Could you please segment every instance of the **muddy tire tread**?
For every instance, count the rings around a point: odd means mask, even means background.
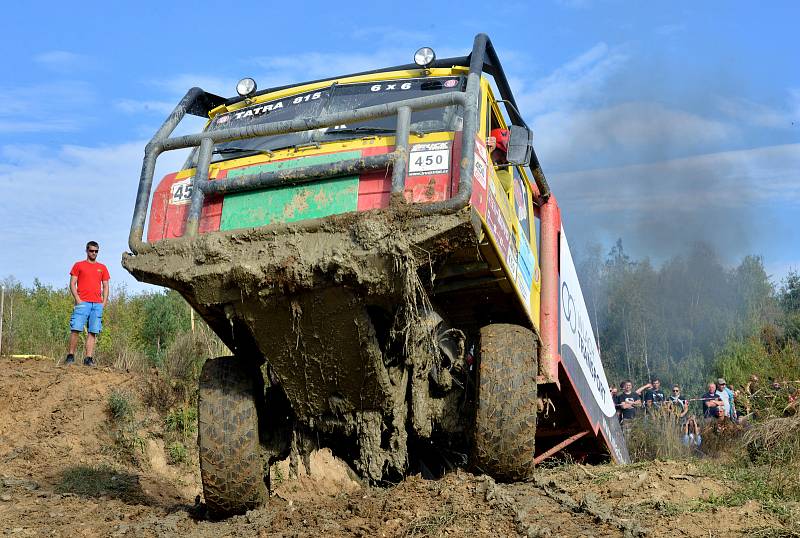
[[[473,448],[473,456],[477,468],[500,481],[532,480],[534,468],[536,420],[537,416],[537,341],[533,332],[521,326],[506,324],[493,324],[482,328],[480,337],[477,404]]]
[[[205,503],[211,517],[224,517],[244,513],[261,505],[266,497],[263,463],[261,458],[258,431],[258,415],[255,397],[261,380],[258,368],[248,366],[246,362],[235,357],[222,357],[206,361],[201,372],[198,406],[198,439],[201,474]]]

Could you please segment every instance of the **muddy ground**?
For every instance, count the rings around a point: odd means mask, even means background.
[[[624,467],[567,465],[545,468],[532,483],[498,484],[486,477],[459,471],[433,482],[415,476],[387,489],[367,487],[352,479],[344,464],[324,450],[313,454],[310,473],[291,480],[287,463],[275,472],[274,494],[264,508],[224,521],[207,521],[203,515],[196,451],[191,450],[188,464],[168,464],[164,448],[163,418],[137,404],[138,443],[133,448],[137,462],[119,448],[107,409],[112,389],[137,396],[144,381],[140,376],[105,368],[60,367],[48,359],[0,357],[0,533],[18,536],[283,536],[292,537],[351,536],[597,536],[797,536],[786,518],[752,499],[726,505],[718,500],[741,485],[724,480],[707,462],[655,462]]]

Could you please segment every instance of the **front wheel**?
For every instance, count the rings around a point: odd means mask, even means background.
[[[534,456],[537,410],[537,397],[538,347],[536,337],[532,331],[520,326],[505,324],[493,324],[481,328],[478,364],[475,426],[473,440],[473,454],[475,465],[478,469],[500,480],[514,481],[531,479],[534,471]]]
[[[198,409],[198,438],[201,474],[205,503],[210,515],[214,517],[224,517],[244,513],[261,505],[266,497],[263,465],[260,453],[258,429],[257,397],[263,394],[263,379],[258,368],[234,357],[223,357],[205,361],[200,378]]]

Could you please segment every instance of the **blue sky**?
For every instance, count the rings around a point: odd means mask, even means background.
[[[594,240],[608,245],[620,236],[633,256],[662,260],[680,251],[687,242],[702,239],[715,245],[727,263],[736,263],[745,254],[760,254],[776,280],[800,264],[800,89],[800,2],[638,2],[575,0],[390,4],[306,1],[289,3],[151,2],[142,0],[125,6],[110,2],[21,2],[5,9],[0,48],[4,62],[0,93],[0,279],[12,275],[27,285],[35,278],[56,286],[66,285],[71,264],[82,257],[87,239],[101,242],[100,260],[108,264],[113,284],[143,290],[121,267],[145,143],[191,85],[228,96],[240,77],[252,76],[264,87],[409,62],[418,46],[431,45],[440,57],[468,54],[475,33],[488,32],[505,66],[524,118],[533,128],[537,152],[559,202],[573,249]],[[158,175],[177,169],[181,156],[163,157]],[[186,132],[201,127],[197,120],[183,127]]]

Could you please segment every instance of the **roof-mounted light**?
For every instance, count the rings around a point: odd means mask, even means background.
[[[247,97],[255,93],[257,89],[257,85],[254,79],[250,78],[243,78],[237,83],[236,90],[239,95],[243,97]]]
[[[428,47],[422,47],[415,52],[414,59],[415,63],[421,67],[426,68],[430,66],[434,62],[436,57],[434,52],[432,48]]]

